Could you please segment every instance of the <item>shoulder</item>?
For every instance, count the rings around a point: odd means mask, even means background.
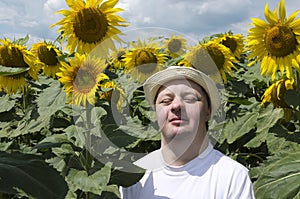
[[[241,172],[246,173],[248,174],[248,170],[245,166],[229,157],[225,155],[219,151],[215,149],[213,149],[212,152],[212,158],[214,159],[215,165],[222,167],[225,172],[225,170],[228,171],[237,172],[237,171]]]
[[[229,157],[218,151],[214,149],[212,152],[212,158],[215,159],[214,161],[212,172],[217,182],[215,183],[221,185],[223,192],[227,194],[229,198],[254,198],[253,187],[252,182],[249,176],[248,170],[245,166]]]

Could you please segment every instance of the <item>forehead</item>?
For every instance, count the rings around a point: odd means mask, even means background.
[[[171,92],[175,92],[179,89],[181,88],[185,90],[183,91],[192,91],[197,93],[197,92],[201,94],[201,95],[205,94],[204,91],[204,89],[199,85],[193,81],[185,79],[180,79],[176,80],[173,80],[168,82],[163,85],[158,89],[157,96],[162,93]]]

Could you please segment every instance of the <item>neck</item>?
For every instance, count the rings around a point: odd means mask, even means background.
[[[162,140],[162,153],[164,161],[169,165],[176,166],[181,166],[186,164],[190,161],[192,160],[204,151],[207,147],[209,143],[209,139],[207,135],[201,138],[203,139],[199,139],[196,137],[191,141],[188,139],[184,140],[180,139],[172,139],[172,141],[168,142]]]

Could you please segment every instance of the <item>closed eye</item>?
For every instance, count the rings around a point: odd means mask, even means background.
[[[196,103],[194,102],[199,101],[199,99],[195,98],[185,98],[184,101],[188,103]]]
[[[184,101],[188,103],[194,103],[198,101],[201,101],[201,99],[197,96],[193,94],[187,94],[189,95],[185,95],[183,98]]]
[[[170,104],[172,102],[172,98],[165,98],[161,100],[160,99],[159,104]]]

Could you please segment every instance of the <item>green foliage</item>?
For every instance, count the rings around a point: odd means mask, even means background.
[[[298,145],[298,149],[294,151],[284,151],[274,156],[269,158],[263,165],[260,169],[253,170],[252,175],[258,178],[255,183],[256,191],[256,195],[258,199],[261,198],[297,198],[299,195],[300,185],[299,180],[300,176],[299,167],[299,161],[300,149]]]
[[[40,76],[38,82],[28,81],[28,88],[25,93],[12,95],[0,94],[0,186],[1,198],[23,197],[28,198],[103,198],[116,199],[120,197],[119,186],[127,187],[136,183],[144,174],[144,170],[132,164],[145,153],[150,152],[160,147],[160,136],[155,121],[154,112],[146,101],[141,86],[121,71],[112,71],[106,70],[106,74],[115,81],[124,94],[124,102],[121,110],[117,110],[116,101],[110,100],[98,99],[95,106],[79,107],[66,104],[66,95],[58,80]],[[224,93],[227,98],[224,103],[225,121],[215,120],[211,122],[212,131],[222,132],[215,137],[216,141],[215,147],[224,153],[248,167],[255,187],[255,194],[257,198],[300,198],[299,156],[300,128],[300,92],[296,90],[288,91],[285,96],[286,103],[294,108],[291,119],[286,121],[284,109],[275,107],[271,104],[261,105],[261,98],[269,83],[269,79],[261,77],[258,63],[252,67],[247,66],[247,54],[244,54],[236,66],[238,70],[227,76],[228,81]],[[0,75],[9,75],[23,72],[18,68],[11,68],[0,67]],[[182,57],[167,60],[167,65],[179,63]],[[73,55],[62,55],[61,60]]]
[[[26,72],[27,71],[31,68],[28,67],[24,68],[25,67],[13,67],[1,66],[0,64],[0,75],[3,76],[14,75]]]
[[[55,169],[46,164],[40,156],[33,155],[29,154],[24,154],[16,152],[10,153],[0,152],[1,159],[0,160],[0,191],[6,193],[17,193],[18,190],[16,188],[20,189],[36,198],[42,198],[49,199],[58,198],[56,199],[62,198],[66,195],[67,189],[67,185],[65,181],[62,176],[57,173]]]
[[[257,65],[247,69],[246,64],[240,64],[239,70],[234,73],[232,77],[228,77],[229,81],[226,88],[228,99],[225,108],[227,114],[225,123],[223,133],[218,140],[216,147],[225,153],[243,164],[249,168],[251,177],[254,183],[255,194],[256,198],[299,198],[300,190],[299,164],[300,158],[299,154],[300,140],[299,102],[299,90],[288,91],[285,96],[286,102],[294,107],[294,113],[292,119],[288,121],[285,118],[284,108],[276,108],[271,104],[261,106],[261,99],[263,92],[267,87],[268,80],[261,77]]]

